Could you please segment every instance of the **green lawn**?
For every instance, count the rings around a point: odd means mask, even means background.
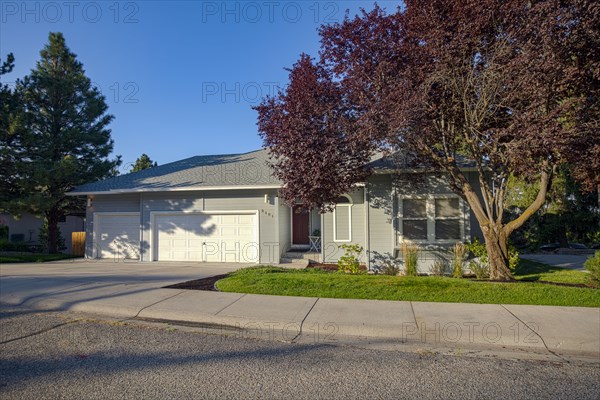
[[[11,255],[0,255],[0,263],[21,263],[42,262],[55,261],[59,260],[77,258],[82,258],[78,256],[74,256],[66,254],[45,254],[25,253],[27,254]]]
[[[532,280],[579,283],[585,281],[586,275],[583,271],[578,274],[560,270],[553,272],[542,264],[526,262],[517,273],[526,273],[517,277],[520,281],[513,283],[500,283],[441,277],[403,277],[380,275],[351,275],[332,272],[326,272],[316,269],[292,270],[266,266],[243,269],[235,272],[228,277],[217,282],[218,289],[225,292],[318,297],[390,300],[501,304],[522,304],[600,307],[600,290],[591,288],[567,287],[527,281]]]
[[[590,284],[589,274],[586,272],[556,267],[533,261],[521,259],[515,273],[515,279],[523,281],[540,281],[575,284]]]

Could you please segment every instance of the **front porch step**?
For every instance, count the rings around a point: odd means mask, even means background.
[[[291,258],[281,257],[279,266],[284,268],[303,269],[307,267],[311,261],[304,259]]]
[[[298,259],[314,261],[318,262],[320,259],[321,253],[315,252],[303,252],[289,251],[284,254],[282,258],[289,259]]]

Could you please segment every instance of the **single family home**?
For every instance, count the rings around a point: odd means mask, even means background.
[[[135,259],[147,262],[159,261],[230,262],[240,263],[277,264],[298,256],[298,251],[303,251],[318,262],[335,262],[345,252],[339,247],[344,244],[360,244],[364,250],[362,261],[370,267],[383,257],[397,257],[400,243],[407,241],[418,244],[424,251],[419,269],[425,272],[442,250],[459,241],[469,241],[472,236],[481,236],[478,225],[467,203],[450,190],[443,177],[420,167],[408,167],[406,160],[383,156],[373,161],[371,176],[349,193],[340,196],[333,211],[321,214],[316,210],[305,210],[301,204],[287,205],[279,198],[278,192],[282,185],[267,164],[269,157],[268,150],[263,149],[243,154],[198,156],[77,187],[69,195],[87,196],[86,233],[86,258]],[[465,162],[462,167],[474,186],[478,186],[477,172]]]

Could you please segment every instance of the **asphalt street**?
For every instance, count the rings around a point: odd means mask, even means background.
[[[24,308],[4,308],[0,315],[0,399],[23,399],[96,398],[100,399],[167,398],[232,398],[299,399],[445,398],[478,399],[482,398],[595,399],[600,398],[600,364],[515,360],[481,357],[381,350],[314,343],[294,344],[243,337],[237,334],[213,334],[204,329],[135,322],[131,323],[93,319],[73,313],[28,311]]]

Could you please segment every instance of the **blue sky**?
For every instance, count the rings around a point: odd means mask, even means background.
[[[63,31],[69,47],[83,64],[89,77],[102,91],[115,119],[111,126],[115,147],[114,153],[123,156],[123,171],[143,152],[161,164],[195,155],[245,152],[259,148],[261,144],[256,127],[256,113],[251,108],[263,96],[274,92],[277,86],[285,86],[288,77],[284,67],[292,66],[302,51],[316,56],[318,49],[317,26],[342,20],[347,8],[352,16],[362,7],[372,10],[373,2],[351,1],[206,1],[202,2],[130,1],[27,2],[2,0],[0,4],[0,56],[3,60],[10,51],[16,56],[16,67],[12,74],[1,77],[6,84],[27,74],[34,66],[50,32]],[[395,1],[379,1],[390,12],[399,4]]]

